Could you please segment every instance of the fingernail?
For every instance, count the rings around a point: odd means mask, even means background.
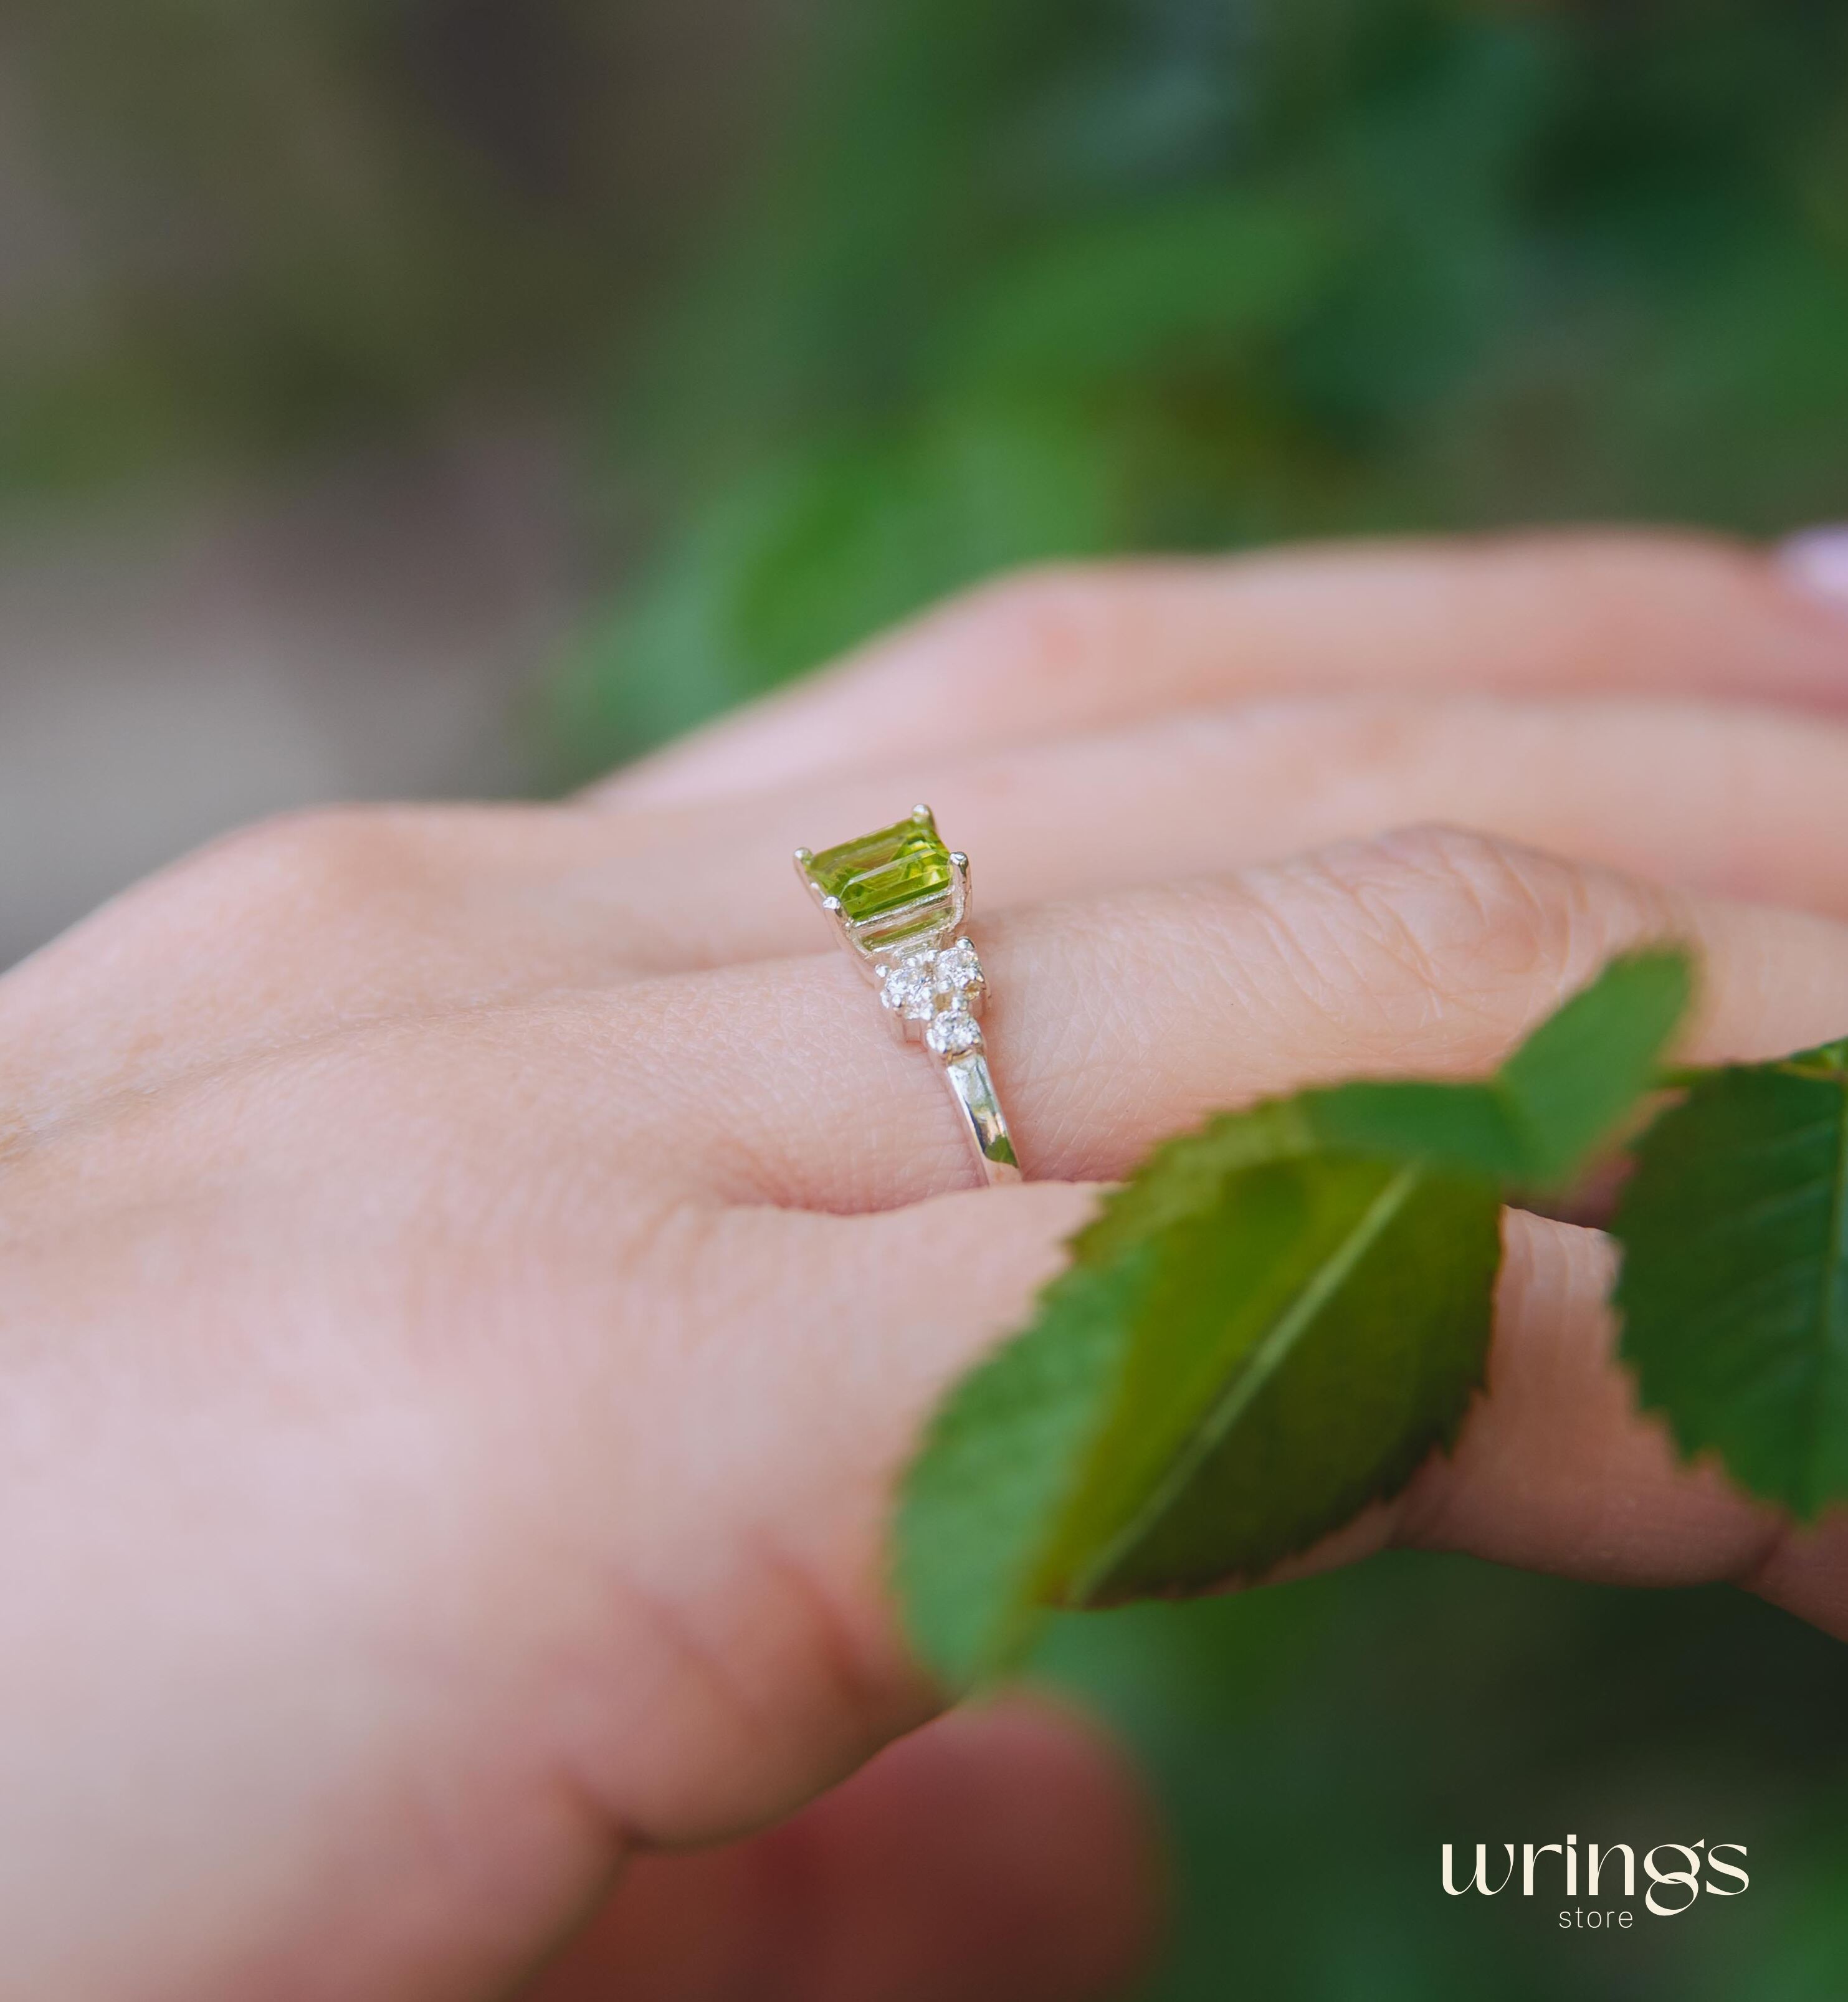
[[[1821,526],[1796,533],[1783,542],[1776,553],[1778,564],[1790,582],[1806,595],[1848,612],[1848,522]]]

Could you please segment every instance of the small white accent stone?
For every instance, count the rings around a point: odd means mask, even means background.
[[[934,1011],[934,956],[928,951],[915,955],[887,968],[881,992],[881,999],[884,1007],[914,1020],[927,1020]]]
[[[981,1046],[981,1030],[972,1017],[957,1009],[936,1015],[925,1034],[929,1047],[942,1056],[960,1055]]]
[[[940,992],[959,993],[982,985],[984,975],[974,947],[968,940],[963,938],[936,956],[935,983]]]

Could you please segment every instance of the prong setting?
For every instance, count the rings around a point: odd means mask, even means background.
[[[919,804],[905,821],[818,853],[805,847],[795,850],[796,867],[812,896],[833,923],[839,941],[877,991],[892,1031],[901,1040],[923,1044],[940,1062],[952,1095],[961,1108],[985,1178],[990,1184],[1020,1180],[1018,1163],[990,1076],[979,1021],[987,995],[986,981],[975,949],[964,932],[971,905],[970,858],[941,842],[929,806]]]

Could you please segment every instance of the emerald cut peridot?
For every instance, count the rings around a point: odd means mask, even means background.
[[[861,926],[925,900],[948,894],[954,880],[950,852],[930,820],[914,816],[894,825],[812,855],[804,864],[807,875],[825,896],[838,900],[842,916],[849,925]]]

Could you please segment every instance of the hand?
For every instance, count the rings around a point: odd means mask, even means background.
[[[1621,540],[1175,565],[1030,579],[985,593],[568,807],[328,812],[235,836],[130,895],[0,983],[0,1995],[413,2002],[503,1994],[596,1906],[625,1856],[717,1843],[782,1818],[931,1712],[880,1585],[883,1520],[894,1474],[944,1382],[1019,1319],[1102,1180],[1205,1110],[1343,1073],[1482,1070],[1615,950],[1666,933],[1694,939],[1708,966],[1695,1057],[1762,1056],[1848,1030],[1848,627],[1750,556],[1682,543]],[[530,1992],[540,1997],[1074,1997],[1108,1990],[1146,1928],[1151,1896],[1133,1792],[1105,1753],[1066,1726],[1002,1712],[926,1732],[760,1848],[654,1864]],[[1490,1386],[1457,1450],[1334,1542],[1323,1561],[1399,1540],[1634,1584],[1733,1578],[1848,1636],[1848,1532],[1794,1536],[1706,1473],[1679,1470],[1609,1364],[1606,1247],[1591,1230],[1513,1217]],[[978,1193],[929,1062],[897,1045],[788,874],[787,850],[876,826],[920,797],[975,861],[992,1050],[1030,1182]],[[721,1923],[699,1899],[782,1877],[807,1892],[734,1896]]]

